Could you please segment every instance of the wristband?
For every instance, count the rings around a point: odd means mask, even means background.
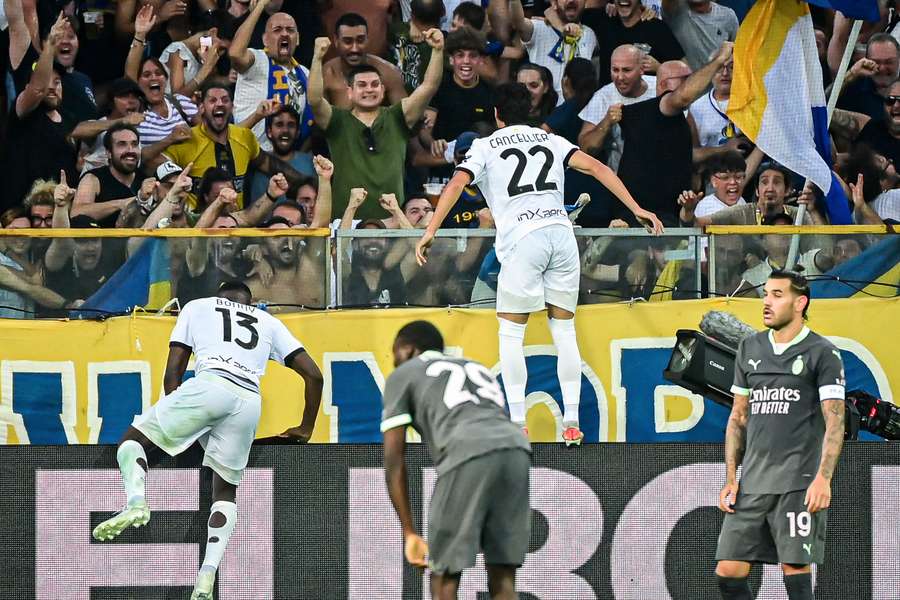
[[[271,195],[269,193],[268,189],[266,189],[265,194],[268,199],[273,202],[276,202],[278,197],[274,197]]]

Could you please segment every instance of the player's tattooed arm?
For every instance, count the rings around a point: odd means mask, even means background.
[[[749,408],[749,398],[745,395],[735,394],[732,408],[727,425],[725,446],[726,462],[726,482],[735,484],[737,476],[737,468],[743,460],[746,444],[746,432]]]
[[[842,448],[845,430],[845,401],[837,399],[832,400],[825,400],[821,402],[826,428],[822,449],[821,458],[818,475],[830,481],[833,477]]]

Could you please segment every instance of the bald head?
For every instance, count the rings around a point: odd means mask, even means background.
[[[646,91],[642,79],[643,72],[642,63],[643,53],[631,43],[617,47],[611,55],[610,68],[610,77],[618,92],[625,97],[636,98]]]
[[[266,24],[266,29],[263,35],[263,42],[267,53],[276,63],[289,64],[294,53],[299,43],[299,32],[294,18],[287,13],[279,12],[270,16]]]
[[[662,63],[657,70],[657,95],[661,95],[667,91],[674,91],[690,76],[692,72],[690,68],[684,61],[677,60]]]

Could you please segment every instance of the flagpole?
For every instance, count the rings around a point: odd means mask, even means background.
[[[860,32],[863,20],[854,19],[847,43],[827,104],[827,124],[829,127],[839,97]],[[791,268],[795,266],[799,250],[800,234],[793,234],[791,241],[788,256],[786,263],[786,268]],[[796,225],[802,225],[806,214],[806,204],[799,204],[794,223]]]

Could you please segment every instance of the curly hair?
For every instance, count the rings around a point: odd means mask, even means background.
[[[23,204],[26,209],[30,209],[32,206],[43,205],[54,206],[54,192],[57,182],[52,180],[37,179],[33,183],[29,191],[24,200]]]

